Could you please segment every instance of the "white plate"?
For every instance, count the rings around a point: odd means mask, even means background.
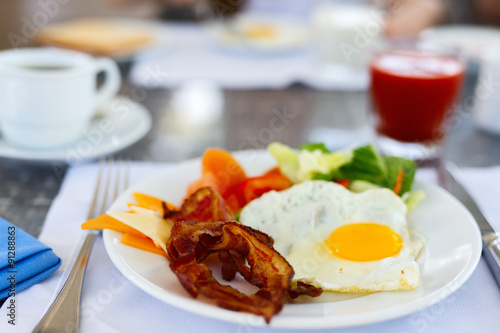
[[[141,105],[125,97],[118,97],[109,103],[107,107],[101,111],[100,116],[94,118],[86,132],[79,141],[63,147],[54,149],[30,149],[13,146],[8,143],[0,136],[0,157],[37,161],[57,161],[72,164],[95,158],[116,152],[127,147],[136,142],[147,134],[152,126],[152,119],[150,113]]]
[[[454,198],[445,191],[431,184],[417,182],[416,187],[425,191],[427,197],[409,216],[410,227],[426,237],[427,243],[418,260],[421,265],[421,286],[411,291],[382,292],[366,295],[325,293],[317,298],[304,298],[294,304],[286,304],[281,312],[271,320],[270,327],[293,329],[310,329],[344,327],[378,322],[403,316],[433,304],[454,292],[470,277],[480,258],[482,245],[478,228],[470,213]],[[104,230],[104,241],[108,254],[116,266],[126,277],[140,288],[154,297],[174,306],[197,314],[235,323],[259,326],[266,325],[262,318],[253,315],[222,309],[201,300],[191,298],[183,288],[169,268],[165,258],[129,247],[120,243],[122,234],[108,230]],[[115,210],[127,210],[127,202],[133,201],[132,192],[137,191],[157,196],[174,203],[180,203],[188,183],[200,176],[200,160],[192,160],[172,167],[134,186],[120,196],[110,209]],[[275,165],[273,159],[264,151],[237,152],[236,156],[250,175],[257,175]]]
[[[445,25],[426,29],[419,34],[422,39],[452,47],[457,47],[468,56],[476,58],[481,56],[489,49],[493,47],[498,48],[500,47],[500,29],[491,27],[481,27],[465,25]]]
[[[223,22],[216,22],[208,24],[205,27],[209,37],[219,46],[228,51],[256,54],[272,54],[292,51],[304,47],[309,40],[308,31],[308,27],[298,21],[287,18],[250,15],[245,15]],[[266,26],[272,28],[275,34],[274,38],[255,38],[244,34],[251,29],[258,26]]]

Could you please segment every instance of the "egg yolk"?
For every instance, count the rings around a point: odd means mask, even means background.
[[[401,250],[402,244],[402,240],[400,236],[387,226],[374,223],[359,223],[355,224],[345,225],[335,230],[327,239],[326,243],[330,250],[337,256],[344,259],[355,261],[367,261],[378,260],[395,255]]]

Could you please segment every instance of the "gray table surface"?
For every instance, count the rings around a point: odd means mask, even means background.
[[[147,136],[135,144],[116,154],[137,161],[169,161],[174,162],[200,155],[206,146],[217,146],[232,150],[254,148],[265,148],[270,139],[294,146],[309,141],[318,128],[323,129],[322,134],[327,142],[336,140],[337,130],[345,130],[358,131],[369,126],[367,92],[355,92],[315,91],[302,86],[293,86],[287,89],[278,90],[223,91],[224,107],[220,121],[211,127],[187,137],[185,133],[176,137],[165,126],[165,120],[169,115],[169,107],[172,91],[158,89],[145,91],[140,101],[151,113],[154,119],[153,128]],[[29,162],[0,158],[0,215],[35,236],[40,233],[47,212],[61,185],[66,168],[60,164]],[[485,133],[477,129],[472,120],[472,111],[467,104],[461,103],[456,122],[452,126],[444,158],[462,167],[480,167],[500,164],[500,137]],[[286,126],[279,130],[271,131],[267,130],[277,113],[288,115]],[[127,82],[123,85],[121,93],[128,96],[134,96],[134,87]],[[473,94],[473,80],[469,80],[464,97]]]

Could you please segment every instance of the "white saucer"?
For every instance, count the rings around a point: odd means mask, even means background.
[[[74,164],[116,152],[129,146],[136,142],[147,134],[152,126],[152,118],[149,112],[141,105],[125,97],[117,97],[102,111],[101,115],[93,119],[88,129],[79,141],[69,145],[53,149],[32,149],[13,146],[8,143],[0,136],[0,157],[24,160],[39,161],[56,161],[70,164]]]

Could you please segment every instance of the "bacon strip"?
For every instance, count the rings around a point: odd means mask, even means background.
[[[226,204],[221,195],[216,191],[209,187],[202,187],[195,192],[185,200],[180,209],[176,214],[170,215],[170,218],[177,222],[184,221],[194,221],[198,222],[207,221],[230,221],[235,219],[234,215],[231,210]],[[224,279],[228,281],[234,279],[237,269],[235,265],[235,260],[228,251],[219,251],[219,258],[223,265],[222,268],[222,274]],[[212,252],[204,250],[202,256],[200,252],[197,257],[207,256]]]
[[[207,187],[198,190],[185,200],[179,211],[175,212],[164,210],[164,216],[176,222],[166,245],[168,253],[172,259],[170,267],[186,290],[194,298],[200,294],[215,301],[218,306],[231,310],[247,312],[263,316],[267,322],[280,311],[286,295],[295,298],[301,295],[318,296],[323,290],[299,282],[296,288],[292,289],[290,283],[294,273],[293,269],[286,260],[272,246],[274,241],[269,235],[234,221],[234,216],[219,193]],[[229,286],[220,284],[213,276],[209,267],[201,261],[213,253],[217,253],[222,265],[222,277],[230,282],[238,272],[250,283],[261,289],[253,295],[246,295]]]
[[[297,285],[295,288],[288,290],[288,294],[293,300],[301,295],[307,295],[311,297],[317,297],[321,295],[323,291],[323,289],[305,283],[301,281],[297,281]]]
[[[221,195],[210,187],[204,187],[199,189],[184,201],[178,213],[170,217],[176,221],[221,221],[234,220],[235,218],[231,210],[226,204]]]
[[[170,265],[171,269],[175,273],[186,290],[195,298],[200,293],[206,297],[214,299],[219,306],[230,310],[250,312],[264,317],[268,323],[273,315],[281,310],[284,297],[290,288],[290,282],[293,275],[293,269],[283,257],[268,244],[261,241],[255,234],[255,230],[236,222],[186,222],[177,223],[172,229],[171,236],[167,244],[167,249],[173,260]],[[197,253],[199,251],[215,251],[228,250],[244,257],[250,266],[246,272],[245,277],[251,283],[261,288],[255,295],[246,295],[229,286],[223,286],[214,278],[209,268],[197,259]]]

